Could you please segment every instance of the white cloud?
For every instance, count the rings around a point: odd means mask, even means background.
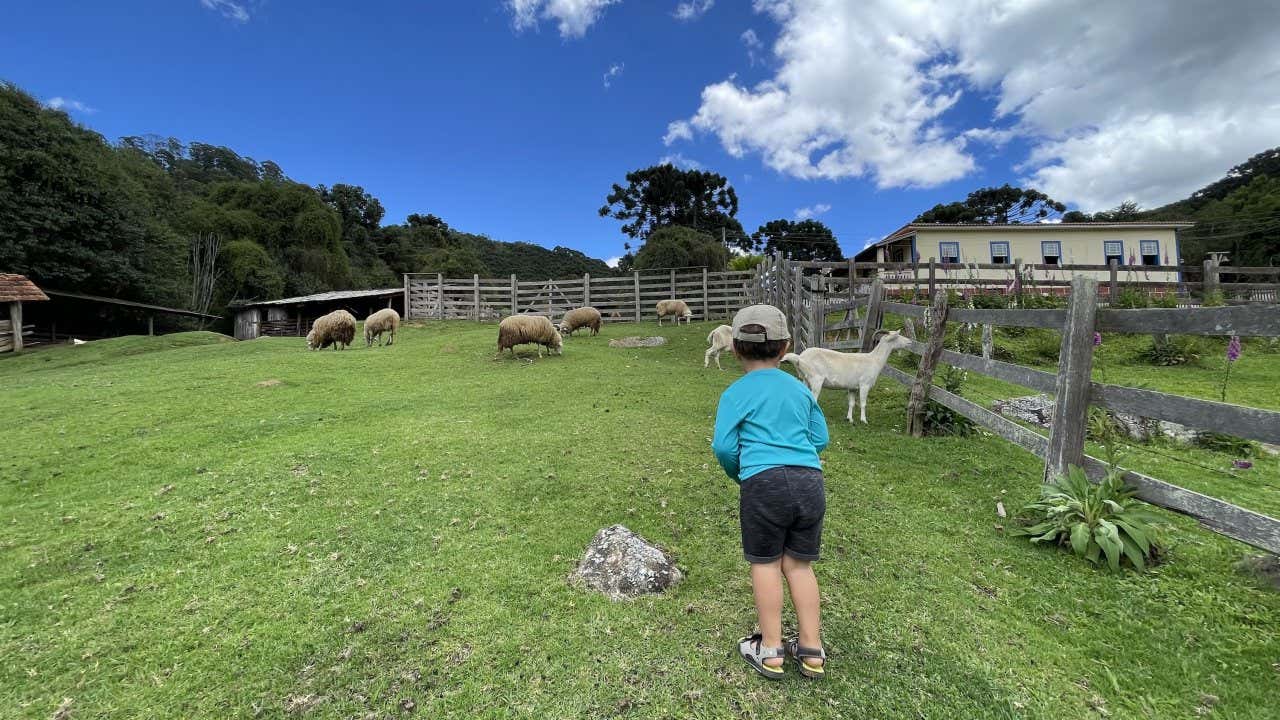
[[[55,96],[46,101],[44,105],[49,108],[56,110],[80,112],[86,114],[94,114],[97,110],[77,100]]]
[[[964,177],[977,167],[972,151],[978,143],[998,148],[1019,137],[1031,150],[1019,170],[1029,182],[1054,197],[1095,211],[1131,199],[1149,207],[1176,199],[1221,176],[1228,167],[1274,144],[1280,135],[1280,47],[1273,28],[1280,26],[1280,4],[1270,0],[1186,0],[1176,3],[1023,2],[1014,0],[755,0],[753,8],[781,25],[773,52],[779,68],[769,80],[749,87],[731,78],[705,86],[697,112],[684,120],[691,129],[714,135],[733,157],[757,153],[767,166],[794,177],[832,179],[867,177],[880,187],[931,186]],[[967,129],[948,114],[965,92],[995,102],[991,117]]]
[[[672,14],[677,20],[684,21],[693,21],[698,19],[713,7],[715,0],[688,0],[678,4]]]
[[[613,268],[617,268],[621,260],[621,256],[614,256],[609,258],[604,261],[608,267]]]
[[[679,153],[665,155],[658,160],[658,164],[670,164],[685,170],[701,170],[705,167],[702,163],[686,157]]]
[[[245,3],[232,0],[200,0],[201,4],[204,8],[218,12],[224,17],[240,23],[246,23],[250,18],[250,14]]]
[[[663,138],[664,145],[669,146],[679,140],[691,140],[693,136],[692,129],[688,121],[678,120],[668,124],[667,132]]]
[[[625,68],[625,64],[620,62],[612,64],[603,76],[603,85],[605,89],[610,88],[614,79],[621,75]]]
[[[795,217],[799,220],[809,219],[824,214],[832,209],[831,204],[818,203],[810,206],[799,208],[794,211]]]
[[[514,27],[518,31],[537,27],[540,19],[554,20],[562,37],[567,39],[583,37],[590,26],[599,20],[607,6],[620,2],[622,0],[507,0],[506,5],[511,13]]]
[[[763,44],[754,30],[749,28],[740,34],[740,40],[746,47],[749,61],[752,66],[756,65],[760,58],[759,54]]]

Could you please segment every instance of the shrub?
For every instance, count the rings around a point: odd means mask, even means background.
[[[1256,457],[1260,447],[1253,441],[1222,433],[1204,431],[1196,434],[1196,445],[1205,449],[1232,455],[1238,457]]]
[[[1168,366],[1189,365],[1198,363],[1202,352],[1202,346],[1196,338],[1187,336],[1170,336],[1163,342],[1152,341],[1151,345],[1139,353],[1144,360],[1158,366]]]
[[[1131,309],[1146,308],[1150,306],[1151,302],[1147,294],[1140,289],[1126,286],[1120,288],[1114,297],[1110,299],[1110,307],[1121,309]]]
[[[1021,307],[1025,309],[1054,309],[1066,307],[1066,296],[1049,294],[1024,293],[1021,302]]]
[[[1058,363],[1061,347],[1061,339],[1058,333],[1048,330],[1041,329],[1030,337],[1028,348],[1034,359],[1038,361],[1054,363]]]
[[[1009,299],[1005,294],[990,292],[981,292],[971,296],[971,301],[974,308],[981,309],[1004,309],[1009,307]]]
[[[1162,293],[1158,294],[1154,294],[1150,296],[1150,306],[1158,308],[1177,308],[1179,300],[1175,292],[1171,288]]]
[[[1098,484],[1091,483],[1081,468],[1072,466],[1066,476],[1042,487],[1040,499],[1024,507],[1022,513],[1028,524],[1011,532],[1015,536],[1030,537],[1033,543],[1050,542],[1062,547],[1069,547],[1074,554],[1098,566],[1104,558],[1113,571],[1117,571],[1125,564],[1141,571],[1159,559],[1163,553],[1155,524],[1159,519],[1144,508],[1132,489],[1125,486],[1118,472],[1112,471]]]
[[[924,433],[929,436],[951,435],[956,436],[967,436],[972,434],[975,427],[972,421],[947,407],[933,401],[927,401],[924,413]],[[939,375],[942,387],[953,394],[960,395],[967,373],[952,366],[946,366]]]
[[[1225,305],[1225,297],[1221,290],[1213,290],[1203,295],[1201,303],[1203,307],[1215,307]]]

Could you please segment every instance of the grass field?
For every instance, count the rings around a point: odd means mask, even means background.
[[[736,487],[717,469],[708,447],[716,397],[739,373],[700,367],[708,325],[660,329],[672,342],[657,349],[609,349],[607,338],[637,333],[637,326],[609,325],[600,338],[574,337],[560,358],[494,361],[495,327],[453,322],[406,329],[391,349],[305,352],[301,338],[232,343],[208,333],[111,340],[0,359],[0,637],[0,716],[95,718],[214,717],[347,717],[1038,718],[1273,718],[1280,685],[1280,595],[1232,569],[1249,550],[1170,514],[1170,560],[1147,574],[1115,575],[997,530],[996,500],[1012,509],[1035,497],[1041,466],[1033,457],[994,437],[910,439],[901,435],[905,391],[886,379],[871,394],[868,427],[843,423],[843,394],[823,394],[833,438],[825,457],[829,497],[821,580],[830,679],[765,684],[735,656],[731,643],[753,629],[751,594],[738,543]],[[569,586],[565,578],[596,529],[619,521],[672,551],[688,577],[668,595],[617,604]],[[1275,391],[1264,374],[1254,379],[1241,369],[1242,398]],[[1251,478],[1278,484],[1273,461]]]

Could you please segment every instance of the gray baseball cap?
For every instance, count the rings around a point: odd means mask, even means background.
[[[759,342],[791,339],[785,315],[776,307],[766,304],[758,304],[741,309],[735,314],[732,324],[732,335],[734,339],[750,342]],[[753,333],[743,332],[742,328],[748,325],[760,325],[765,329],[764,333]]]

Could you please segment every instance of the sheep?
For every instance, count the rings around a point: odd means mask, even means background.
[[[867,395],[885,366],[890,353],[895,349],[909,347],[913,341],[896,331],[887,332],[875,348],[870,353],[848,353],[822,348],[809,348],[800,354],[788,353],[781,360],[795,364],[798,372],[808,385],[816,401],[824,386],[848,390],[848,410],[846,419],[853,423],[854,390],[858,390],[861,422],[867,423],[866,414]]]
[[[574,330],[586,327],[590,329],[592,335],[598,335],[602,321],[601,313],[595,307],[579,307],[565,313],[558,327],[559,332],[563,335],[571,336]]]
[[[511,349],[513,357],[515,353],[514,346],[522,344],[538,344],[538,355],[542,357],[542,346],[546,347],[557,354],[562,354],[563,343],[561,334],[547,317],[535,315],[512,315],[500,321],[497,345],[499,355],[503,350]]]
[[[658,319],[658,325],[661,326],[663,317],[674,315],[677,326],[681,318],[685,319],[686,323],[690,322],[693,314],[686,303],[682,300],[672,299],[658,301],[656,308]]]
[[[356,318],[345,310],[336,310],[315,320],[312,328],[306,336],[307,346],[310,350],[322,349],[331,345],[336,349],[342,349],[351,343],[355,336],[356,330]]]
[[[366,319],[364,325],[364,334],[366,342],[366,347],[371,347],[376,337],[381,347],[382,336],[385,331],[389,336],[386,345],[393,345],[400,321],[400,317],[396,310],[390,308],[386,308],[369,315]]]
[[[708,335],[707,340],[710,346],[704,356],[704,368],[708,368],[710,359],[714,356],[718,369],[722,369],[719,358],[721,353],[726,350],[731,350],[733,345],[732,330],[731,326],[727,325],[721,325],[716,328]]]

